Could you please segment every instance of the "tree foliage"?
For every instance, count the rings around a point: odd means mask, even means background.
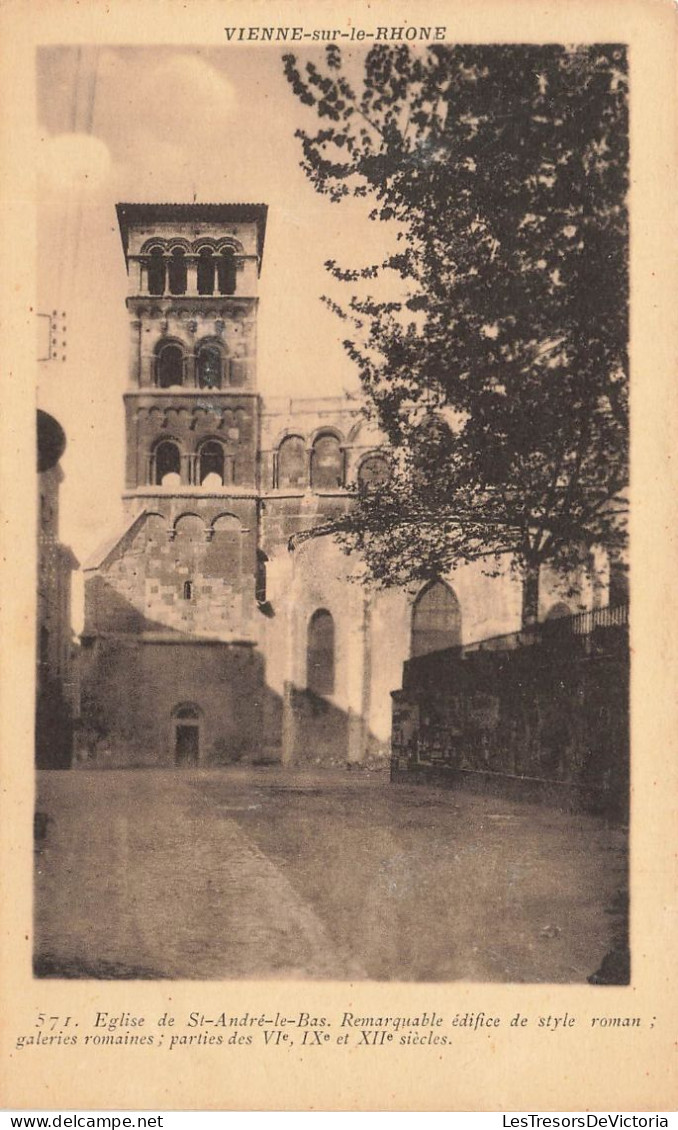
[[[315,189],[337,203],[352,195],[373,200],[372,220],[390,223],[397,234],[394,249],[381,263],[362,266],[327,263],[334,276],[353,286],[353,297],[340,312],[354,328],[344,345],[358,368],[369,410],[392,444],[393,475],[379,491],[361,491],[340,535],[347,546],[361,549],[372,577],[387,584],[431,577],[467,559],[511,552],[526,581],[525,618],[534,618],[539,567],[546,562],[565,568],[582,561],[596,542],[615,550],[623,539],[623,495],[628,473],[628,216],[627,61],[623,46],[437,46],[419,54],[405,46],[376,45],[353,78],[354,61],[329,46],[322,66],[285,56],[285,74],[295,94],[323,120],[317,133],[299,129],[303,167]],[[401,300],[383,297],[386,276],[400,280]]]

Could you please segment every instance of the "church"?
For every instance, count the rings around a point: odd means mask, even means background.
[[[389,469],[385,440],[367,424],[357,401],[339,397],[265,398],[259,392],[257,368],[258,281],[264,266],[267,206],[236,204],[119,204],[117,212],[128,277],[129,373],[125,395],[126,443],[124,522],[85,566],[85,624],[81,642],[81,721],[78,763],[104,767],[217,765],[237,762],[330,765],[373,763],[389,754],[392,692],[401,685],[403,662],[410,657],[510,633],[520,628],[521,584],[511,572],[487,577],[479,563],[463,564],[451,574],[413,590],[376,590],[359,582],[359,562],[343,553],[331,536],[303,536],[346,511],[356,482],[377,486]],[[564,603],[557,576],[542,574],[540,618],[590,609],[606,603],[605,580],[578,577],[578,595]]]

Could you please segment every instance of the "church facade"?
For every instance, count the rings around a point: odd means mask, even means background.
[[[367,425],[355,401],[335,397],[262,399],[257,378],[257,287],[264,258],[266,205],[121,204],[118,215],[129,280],[130,366],[125,400],[126,440],[125,522],[85,567],[85,624],[82,639],[80,762],[103,765],[208,765],[247,761],[323,764],[359,763],[388,754],[392,691],[401,685],[402,664],[408,657],[514,631],[520,624],[521,586],[513,574],[489,578],[476,563],[413,591],[373,591],[355,579],[360,564],[343,553],[330,536],[302,537],[351,506],[351,486],[360,481],[376,483],[389,469],[382,438]],[[606,600],[600,581],[579,577],[578,597],[564,605],[556,577],[542,577],[542,616],[591,608]]]

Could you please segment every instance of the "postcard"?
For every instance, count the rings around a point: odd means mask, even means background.
[[[669,3],[374,3],[48,2],[6,4],[2,13],[4,298],[2,748],[2,1104],[13,1109],[665,1111],[674,1108],[675,785],[671,558],[675,539],[673,226],[675,16]]]

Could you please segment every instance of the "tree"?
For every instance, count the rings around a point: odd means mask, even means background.
[[[462,561],[482,557],[487,568],[499,567],[498,555],[509,552],[524,581],[524,622],[537,618],[539,569],[546,562],[563,569],[582,564],[598,542],[615,551],[623,540],[624,491],[628,474],[627,320],[628,316],[628,154],[626,57],[623,46],[436,46],[419,55],[406,46],[379,45],[367,54],[357,83],[337,46],[328,46],[323,67],[285,55],[285,74],[295,94],[324,121],[318,132],[296,131],[302,145],[302,165],[315,189],[337,203],[352,195],[373,200],[372,219],[394,227],[394,250],[380,263],[348,268],[329,261],[332,274],[355,288],[348,305],[331,304],[354,328],[344,345],[357,366],[369,411],[391,442],[393,466],[390,482],[376,490],[360,490],[352,512],[335,530],[347,549],[360,549],[372,578],[386,585],[434,576]],[[401,292],[396,301],[384,288],[386,278],[397,279]],[[374,279],[377,294],[364,293]]]

